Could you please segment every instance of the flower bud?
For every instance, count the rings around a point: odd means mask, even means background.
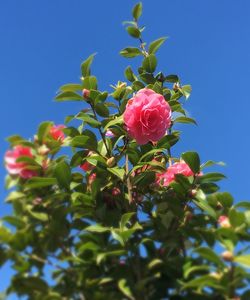
[[[42,202],[42,198],[38,197],[37,197],[32,201],[33,205],[37,206],[35,205],[40,205]]]
[[[112,167],[116,164],[116,160],[115,157],[110,157],[107,161],[107,165],[110,169]]]
[[[232,262],[234,258],[233,253],[230,251],[224,251],[221,255],[224,260],[230,262]]]
[[[230,228],[231,226],[230,222],[228,217],[224,215],[223,215],[219,217],[218,220],[218,224],[223,228]]]
[[[50,149],[44,144],[38,148],[38,154],[43,155],[47,155],[49,153]]]
[[[83,98],[88,99],[90,95],[90,91],[88,89],[84,89],[83,88],[82,93]]]
[[[121,192],[119,188],[118,187],[114,187],[112,190],[112,194],[113,196],[117,196],[121,194]]]
[[[106,138],[107,137],[113,138],[115,136],[113,132],[112,131],[108,129],[105,134]]]

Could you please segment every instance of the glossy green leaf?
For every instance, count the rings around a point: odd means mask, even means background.
[[[162,37],[156,40],[151,43],[150,43],[148,52],[150,53],[148,54],[153,54],[157,52],[157,51],[163,43],[164,43],[167,38],[166,37]]]
[[[194,173],[195,174],[199,173],[200,169],[200,160],[199,156],[197,152],[184,152],[186,153],[182,153],[181,158],[188,164],[190,168]]]
[[[132,14],[135,21],[137,21],[141,15],[142,13],[142,2],[137,3],[134,7],[133,6]]]
[[[131,58],[142,55],[142,53],[140,49],[132,47],[127,47],[120,51],[120,55],[126,58]]]
[[[82,96],[72,91],[67,91],[63,92],[56,96],[55,99],[57,102],[70,101],[83,101],[83,100]]]
[[[139,29],[135,28],[137,27],[130,26],[126,28],[126,29],[130,36],[134,37],[135,38],[139,38],[141,34]]]
[[[60,161],[56,166],[54,172],[55,172],[55,176],[57,180],[60,187],[65,189],[68,190],[70,185],[71,179],[71,170],[69,166],[65,161]]]
[[[157,64],[157,60],[155,55],[153,54],[151,54],[147,56],[143,61],[142,66],[145,71],[149,73],[153,73],[155,71]]]
[[[29,189],[37,188],[41,188],[51,186],[57,184],[57,182],[56,178],[36,177],[32,177],[32,178],[28,180],[28,181],[25,185],[26,188],[31,188]]]
[[[130,288],[127,284],[127,283],[126,279],[120,279],[118,283],[118,287],[120,290],[124,295],[125,296],[129,299],[131,300],[135,300],[135,299],[132,294],[132,292]]]
[[[89,76],[90,74],[90,68],[94,58],[95,54],[93,54],[89,56],[81,65],[81,72],[83,77]]]

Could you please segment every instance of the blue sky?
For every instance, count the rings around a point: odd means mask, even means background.
[[[199,126],[182,126],[183,138],[176,148],[175,155],[188,150],[194,150],[199,152],[202,160],[223,160],[228,165],[222,170],[229,178],[221,184],[223,190],[231,191],[237,201],[250,199],[249,180],[248,170],[250,166],[249,155],[250,144],[249,135],[249,123],[250,95],[248,90],[250,75],[250,2],[246,0],[179,0],[171,1],[161,0],[155,1],[145,0],[142,21],[146,26],[144,39],[149,42],[161,36],[170,37],[159,52],[158,58],[160,69],[169,74],[178,74],[184,83],[190,83],[193,88],[192,96],[185,106],[192,117],[196,118]],[[108,89],[109,85],[123,79],[123,70],[131,61],[121,57],[117,54],[123,47],[136,44],[136,40],[129,38],[122,26],[122,21],[130,19],[131,8],[137,1],[55,0],[11,0],[0,2],[0,34],[1,38],[0,57],[0,83],[1,99],[0,103],[2,114],[0,120],[0,154],[2,158],[8,146],[4,140],[7,136],[18,133],[26,137],[32,137],[39,123],[45,120],[51,120],[61,124],[65,116],[78,111],[83,107],[79,104],[70,103],[60,104],[53,102],[53,98],[59,86],[65,83],[78,81],[80,74],[79,68],[81,61],[94,52],[98,52],[92,69],[98,78],[102,89]],[[10,207],[3,203],[6,192],[3,187],[5,171],[2,163],[0,174],[2,182],[0,186],[0,216],[10,213]],[[11,273],[8,266],[0,270],[0,291],[6,287]]]

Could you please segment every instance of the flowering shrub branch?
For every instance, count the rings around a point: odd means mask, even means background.
[[[160,299],[241,299],[245,300],[250,298],[249,281],[250,256],[248,250],[250,218],[248,202],[233,203],[233,197],[228,192],[220,192],[217,182],[225,178],[222,173],[208,172],[207,168],[217,163],[210,161],[202,164],[197,152],[185,152],[179,157],[173,157],[174,146],[180,139],[181,132],[175,129],[177,123],[196,124],[195,120],[187,116],[184,106],[191,93],[191,85],[182,85],[178,76],[158,71],[156,53],[167,38],[162,37],[147,45],[142,38],[143,27],[138,26],[142,10],[142,4],[138,3],[133,9],[133,20],[125,23],[128,34],[139,41],[139,47],[126,47],[119,53],[126,58],[142,57],[142,61],[137,73],[129,66],[125,70],[126,81],[118,81],[111,92],[99,90],[97,78],[90,72],[94,55],[89,56],[81,65],[81,83],[67,84],[61,87],[56,97],[57,102],[76,101],[82,103],[83,110],[65,117],[65,125],[56,125],[52,122],[41,123],[33,140],[28,140],[16,135],[9,138],[10,147],[4,158],[7,171],[6,187],[11,190],[6,200],[13,208],[13,215],[3,217],[0,229],[0,264],[11,261],[15,273],[6,293],[15,293],[33,300],[80,299],[92,300],[103,299],[153,300]],[[46,271],[48,267],[52,269],[51,279]],[[61,154],[62,148],[67,148],[66,155]]]

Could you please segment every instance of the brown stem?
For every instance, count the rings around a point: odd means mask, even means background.
[[[104,134],[98,126],[98,130],[101,136],[106,149],[109,156],[110,158],[111,154],[111,153],[108,148]],[[97,119],[97,115],[94,109],[94,107],[91,102],[90,105],[96,119]]]
[[[125,169],[127,184],[128,192],[129,204],[131,204],[133,200],[132,197],[132,187],[129,175],[129,165],[128,154],[126,154],[125,157]]]

